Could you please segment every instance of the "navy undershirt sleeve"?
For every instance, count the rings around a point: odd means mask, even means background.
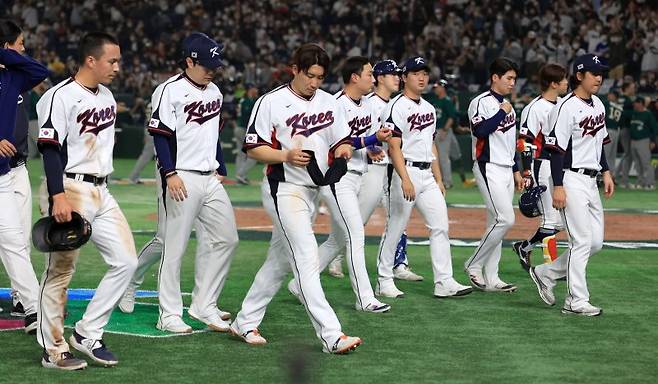
[[[52,145],[47,145],[42,148],[43,161],[45,174],[46,174],[47,186],[49,196],[53,196],[60,193],[64,192],[63,181],[63,166],[61,161],[61,157],[59,149]]]
[[[609,170],[609,166],[605,155],[605,151],[602,149],[600,161],[601,168],[601,172],[604,172]]]
[[[473,127],[473,135],[478,138],[485,138],[497,130],[499,125],[503,120],[507,114],[503,109],[500,109],[495,115],[490,118],[479,123]]]
[[[551,170],[552,178],[554,186],[563,186],[564,160],[564,152],[556,151],[551,154],[550,164],[551,162]]]
[[[221,145],[221,140],[218,139],[217,145],[216,156],[216,160],[218,161],[219,165],[217,169],[218,174],[223,176],[227,176],[227,169],[225,164],[224,159],[223,153]]]
[[[154,145],[156,149],[156,154],[160,165],[164,174],[165,175],[175,170],[171,156],[169,145],[167,137],[157,134],[153,134],[154,141]]]

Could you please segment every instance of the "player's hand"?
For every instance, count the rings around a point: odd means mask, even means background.
[[[504,102],[500,104],[500,108],[505,111],[506,114],[509,114],[512,110],[512,106],[508,101],[504,101]]]
[[[9,157],[7,158],[13,157],[16,153],[16,149],[13,144],[9,141],[5,139],[4,139],[0,141],[0,154],[4,157]]]
[[[610,173],[610,171],[607,171],[603,173],[604,196],[607,198],[611,198],[613,196],[615,188],[614,183],[614,182]]]
[[[566,205],[566,193],[563,186],[555,186],[553,190],[552,197],[553,202],[552,204],[554,208],[559,209],[563,209]]]
[[[72,220],[72,214],[73,209],[71,205],[68,201],[66,197],[64,192],[52,196],[52,200],[53,204],[52,209],[52,215],[55,219],[56,222],[61,223],[68,222]]]
[[[446,196],[447,192],[447,191],[443,183],[442,179],[435,179],[436,182],[443,195]]]
[[[367,150],[367,154],[370,159],[374,162],[381,162],[385,157],[384,151],[379,147],[369,147]]]
[[[225,178],[226,177],[216,172],[215,175],[219,182],[222,183],[223,183],[223,182]]]
[[[518,192],[522,191],[524,187],[525,183],[525,181],[523,177],[521,175],[519,171],[517,171],[513,173],[515,186],[515,190]]]
[[[377,140],[381,142],[387,142],[388,140],[392,135],[392,131],[388,128],[382,127],[376,133]]]
[[[524,171],[523,176],[523,177],[524,188],[527,190],[531,189],[534,185],[534,181],[530,171]]]
[[[352,148],[351,144],[343,144],[339,146],[335,150],[334,154],[335,158],[343,158],[347,160],[351,159],[352,155]]]
[[[403,192],[404,199],[411,202],[415,200],[415,189],[413,183],[408,179],[406,180],[402,180],[402,184],[401,184]]]
[[[301,148],[294,148],[286,152],[286,162],[294,166],[300,167],[304,167],[309,164],[311,157],[307,154],[303,152]]]
[[[167,187],[168,191],[174,200],[178,202],[182,202],[188,196],[185,185],[182,179],[176,174],[175,174],[166,178]]]

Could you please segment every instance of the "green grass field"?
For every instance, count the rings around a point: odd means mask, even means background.
[[[323,286],[346,332],[364,338],[364,345],[348,357],[324,355],[303,308],[284,288],[275,298],[260,329],[269,342],[263,347],[250,346],[224,334],[207,333],[161,339],[105,334],[105,341],[121,360],[118,367],[110,369],[93,366],[82,372],[62,372],[43,369],[40,365],[40,348],[34,339],[19,331],[0,332],[0,383],[24,382],[107,383],[221,382],[244,383],[294,382],[299,378],[316,383],[444,382],[449,383],[550,383],[562,382],[621,383],[653,383],[658,373],[655,361],[658,350],[658,300],[655,294],[658,281],[658,260],[654,251],[605,249],[592,259],[588,269],[588,279],[593,303],[604,308],[604,315],[598,318],[569,317],[560,314],[559,305],[566,290],[563,283],[556,289],[558,305],[549,309],[539,299],[533,284],[519,266],[511,250],[505,248],[500,270],[504,280],[518,284],[520,290],[513,294],[476,293],[459,299],[441,300],[433,298],[431,281],[398,284],[408,297],[389,301],[393,308],[390,313],[378,315],[358,312],[353,309],[354,299],[348,279],[336,279],[323,275]],[[265,255],[267,241],[249,240],[251,233],[241,233],[242,238],[226,285],[220,299],[221,308],[236,313]],[[129,219],[133,230],[155,230],[155,223],[144,217],[155,211],[154,186],[111,185],[111,190]],[[85,246],[70,287],[95,288],[106,269],[94,247]],[[620,191],[616,198],[604,203],[607,208],[636,209],[658,209],[656,192]],[[410,246],[408,254],[415,271],[432,280],[427,246]],[[227,186],[234,205],[258,205],[258,187]],[[448,203],[480,204],[481,200],[477,189],[464,189],[458,184],[448,195]],[[182,290],[192,292],[194,240],[183,263]],[[460,268],[473,249],[452,247],[455,275],[463,283],[466,279]],[[374,278],[376,245],[367,245],[368,269]],[[147,322],[150,318],[154,327],[157,316],[157,306],[139,307]],[[130,161],[118,160],[116,177],[126,177],[132,165]],[[156,289],[155,268],[148,273],[143,289]],[[43,256],[33,252],[33,262],[38,275],[43,271]],[[33,162],[30,168],[34,186],[39,180],[39,163]],[[151,238],[147,235],[135,235],[138,249]],[[0,287],[10,286],[3,272],[0,276]],[[259,180],[260,170],[253,170],[251,180]],[[116,310],[112,322],[126,316]],[[184,296],[185,305],[189,305],[189,296]],[[143,302],[157,303],[153,298]]]

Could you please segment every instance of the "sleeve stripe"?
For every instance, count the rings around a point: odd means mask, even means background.
[[[575,96],[574,92],[573,94],[572,92],[571,94],[560,106],[556,115],[555,122],[553,126],[551,128],[551,132],[554,131],[556,125],[559,120],[559,115],[563,106],[567,103],[568,100]]]
[[[43,126],[44,127],[51,128],[55,128],[52,123],[52,112],[54,103],[54,99],[57,92],[58,91],[74,81],[74,77],[71,77],[63,84],[58,88],[54,90],[52,94],[51,93],[50,107],[48,117],[46,121]]]

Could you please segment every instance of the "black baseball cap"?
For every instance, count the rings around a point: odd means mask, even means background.
[[[601,74],[609,70],[607,63],[603,58],[597,55],[593,54],[585,54],[580,56],[575,59],[573,64],[574,72],[582,72],[580,73],[589,72],[594,73]]]
[[[415,56],[406,60],[402,68],[402,72],[405,73],[412,72],[416,72],[424,69],[425,70],[429,71],[429,66],[426,61],[422,56]]]
[[[201,65],[209,69],[216,69],[226,65],[223,61],[223,44],[219,43],[202,33],[198,32],[194,32],[184,39],[183,44],[183,57],[186,58],[188,57],[196,61]]]

